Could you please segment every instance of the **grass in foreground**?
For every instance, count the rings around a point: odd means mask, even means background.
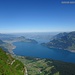
[[[21,64],[21,61],[15,59],[9,54],[5,52],[0,48],[0,75],[24,75],[23,69],[24,71],[24,66],[22,62]]]

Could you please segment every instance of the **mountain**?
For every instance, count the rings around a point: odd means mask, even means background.
[[[4,51],[8,52],[8,51],[5,47],[6,43],[1,40],[0,41],[0,49],[1,47]]]
[[[9,39],[16,36],[9,34],[1,34],[0,32],[0,39],[2,40]]]
[[[3,44],[4,43],[1,39],[0,42],[0,44]]]
[[[17,46],[14,46],[13,43],[16,42],[24,42],[35,43],[39,43],[33,39],[28,39],[23,36],[20,37],[15,37],[7,39],[6,39],[1,40],[0,38],[0,48],[1,48],[5,51],[9,53],[14,54],[12,50]]]
[[[51,39],[58,39],[68,34],[65,32],[62,33],[60,33],[52,37]]]
[[[10,51],[14,46],[12,44],[4,42],[4,41],[0,39],[0,48],[1,48],[5,51],[9,53],[9,49]]]
[[[18,60],[17,60],[14,58],[9,54],[4,51],[0,48],[0,75],[24,75],[24,65]]]
[[[75,51],[75,31],[67,33],[61,33],[55,36],[57,37],[53,39],[49,42],[47,43],[42,43],[42,45],[44,45],[50,48],[51,48],[64,49],[73,51],[74,49]],[[58,36],[59,36],[59,37],[58,38]]]
[[[3,41],[10,43],[17,42],[27,42],[36,43],[38,42],[32,39],[28,39],[23,36],[19,36],[21,37],[16,37],[6,40]]]

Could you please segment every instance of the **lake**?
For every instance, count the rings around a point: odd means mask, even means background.
[[[41,45],[42,44],[39,44],[35,43],[37,44],[33,43],[21,42],[14,42],[16,43],[12,43],[17,47],[12,51],[17,55],[26,56],[36,57],[43,58],[49,58],[57,60],[59,60],[67,62],[75,63],[75,53],[70,52],[66,50],[54,49],[50,49],[46,47]]]

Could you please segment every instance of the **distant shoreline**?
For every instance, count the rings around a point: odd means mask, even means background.
[[[75,53],[75,50],[63,49],[64,50],[69,51],[73,53]],[[61,50],[63,48],[52,48],[55,49],[60,49]],[[52,47],[47,47],[50,48]]]

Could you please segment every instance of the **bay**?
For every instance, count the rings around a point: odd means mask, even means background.
[[[41,44],[34,43],[20,42],[17,42],[13,43],[16,47],[13,51],[16,55],[27,56],[33,57],[46,58],[57,60],[68,62],[75,63],[75,53],[65,50],[59,49],[50,49],[46,47],[41,45]]]

